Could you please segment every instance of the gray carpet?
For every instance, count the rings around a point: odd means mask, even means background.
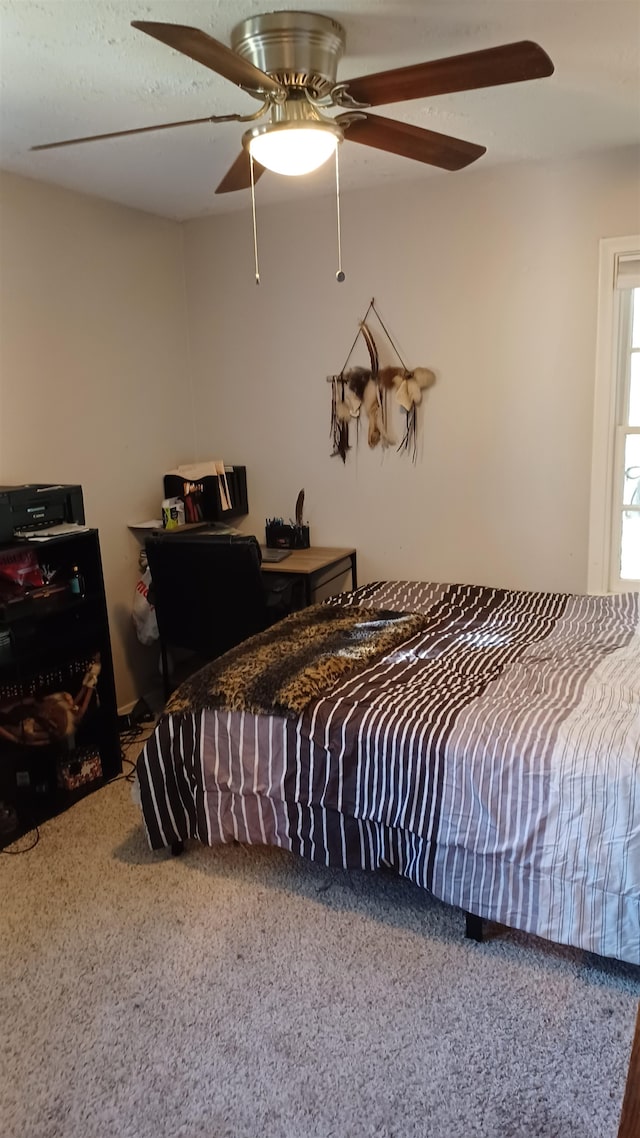
[[[281,851],[234,846],[210,850],[193,845],[182,859],[150,853],[126,781],[99,791],[44,827],[39,845],[23,857],[0,857],[3,926],[0,930],[0,1128],[3,1138],[470,1138],[615,1138],[640,989],[640,970],[492,927],[488,944],[465,941],[463,917],[396,877],[324,870]]]

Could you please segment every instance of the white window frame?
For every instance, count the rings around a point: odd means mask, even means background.
[[[640,581],[621,580],[619,574],[620,532],[621,519],[618,504],[618,485],[621,475],[621,439],[624,432],[620,426],[621,378],[620,356],[622,345],[624,292],[615,287],[620,259],[640,255],[640,234],[630,237],[608,238],[600,240],[598,311],[595,382],[587,587],[590,594],[640,589]]]

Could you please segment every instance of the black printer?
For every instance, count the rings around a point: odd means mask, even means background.
[[[85,521],[82,488],[78,485],[44,484],[27,484],[20,486],[0,486],[0,543],[6,543],[14,538],[16,531],[34,531],[40,528],[70,523],[83,525]]]

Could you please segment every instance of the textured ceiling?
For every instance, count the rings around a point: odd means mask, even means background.
[[[251,113],[257,103],[228,81],[129,26],[133,19],[187,24],[202,29],[228,45],[232,27],[245,17],[274,9],[268,0],[120,0],[0,0],[0,165],[7,170],[93,194],[173,218],[186,218],[246,206],[247,192],[214,196],[214,188],[239,152],[243,124],[207,124],[37,153],[28,151],[33,144],[214,114]],[[640,143],[640,0],[343,0],[338,7],[291,3],[299,10],[319,11],[340,21],[346,32],[346,51],[337,72],[340,79],[529,38],[539,43],[554,61],[555,73],[550,78],[383,107],[379,113],[487,146],[487,153],[472,168],[527,159],[549,159]],[[343,190],[397,180],[464,177],[347,142],[341,149],[340,173]],[[290,200],[301,189],[295,180],[265,174],[256,192],[262,201]],[[332,164],[306,179],[306,192],[328,192]]]

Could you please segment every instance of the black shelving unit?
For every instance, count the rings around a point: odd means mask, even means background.
[[[0,803],[4,807],[0,838],[0,849],[117,775],[122,770],[116,698],[98,530],[93,529],[36,543],[21,538],[0,546]],[[24,566],[26,560],[37,563],[24,575],[37,581],[7,588],[2,565]],[[73,581],[75,566],[79,576]]]

